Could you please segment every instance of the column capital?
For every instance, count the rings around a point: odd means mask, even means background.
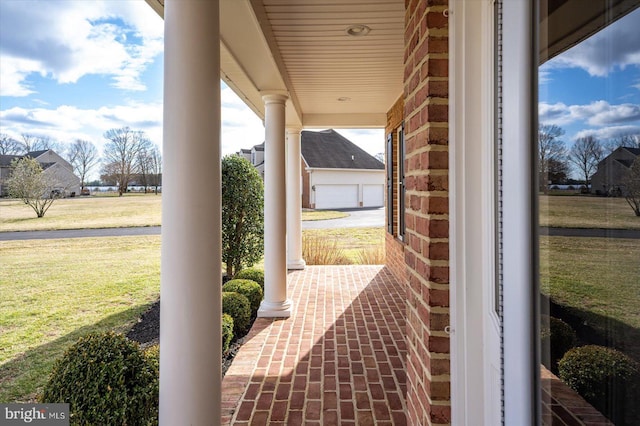
[[[303,129],[301,126],[286,126],[286,133],[289,134],[300,134]]]
[[[279,90],[267,90],[259,92],[260,93],[265,104],[272,103],[279,103],[284,104],[289,98],[289,94],[287,91]]]

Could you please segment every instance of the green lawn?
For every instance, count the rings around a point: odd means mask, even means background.
[[[539,195],[540,226],[561,227],[587,228],[630,229],[640,229],[640,217],[636,216],[624,198],[614,198],[590,196],[559,196]]]
[[[15,231],[73,229],[126,227],[145,226],[157,226],[161,224],[161,195],[147,194],[126,194],[122,197],[118,197],[115,192],[97,196],[69,198],[56,200],[43,218],[37,218],[32,209],[19,200],[13,199],[0,199],[0,232]],[[350,216],[347,212],[304,210],[302,214],[302,221],[312,221],[334,219]]]
[[[9,231],[102,228],[161,225],[161,195],[147,194],[127,194],[122,197],[113,196],[85,197],[79,197],[56,200],[43,218],[37,218],[33,210],[20,200],[0,199],[0,232]]]
[[[17,241],[0,242],[0,257],[2,264],[0,271],[0,366],[0,401],[23,401],[32,400],[45,382],[54,360],[81,335],[89,332],[110,330],[123,331],[129,328],[150,303],[156,300],[159,294],[160,236],[128,237]]]
[[[626,239],[551,237],[540,237],[541,290],[543,294],[548,295],[557,303],[568,307],[603,336],[609,336],[617,341],[624,342],[635,354],[636,358],[640,360],[640,341],[631,342],[629,333],[636,334],[640,332],[640,240]]]

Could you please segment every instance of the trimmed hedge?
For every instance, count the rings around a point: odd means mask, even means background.
[[[230,315],[226,313],[222,315],[222,354],[224,355],[229,349],[232,340],[234,336],[233,331],[234,323],[233,319]]]
[[[589,345],[570,349],[558,363],[560,377],[563,381],[616,424],[625,425],[637,424],[639,419],[637,410],[638,382],[640,378],[640,367],[638,363],[623,353],[614,349],[595,345]]]
[[[257,282],[249,279],[234,279],[227,282],[222,288],[223,292],[236,292],[245,295],[251,304],[252,315],[256,314],[261,302],[263,298],[263,290]]]
[[[222,311],[232,317],[234,325],[233,329],[235,337],[238,338],[244,336],[247,332],[250,324],[251,314],[251,308],[250,303],[246,296],[236,292],[226,292],[222,291]]]
[[[251,267],[243,269],[236,273],[233,279],[248,279],[257,282],[260,286],[264,293],[264,271],[257,268]]]
[[[158,363],[152,350],[147,357],[136,343],[119,334],[110,332],[90,334],[81,338],[65,351],[61,359],[56,361],[40,401],[48,403],[59,403],[66,402],[70,404],[71,424],[95,424],[142,425],[157,424],[158,408]]]
[[[540,334],[543,360],[546,360],[547,353],[549,356],[549,365],[547,365],[554,373],[558,373],[557,364],[567,351],[576,346],[578,340],[574,329],[567,323],[560,319],[546,315],[541,315],[541,321]]]

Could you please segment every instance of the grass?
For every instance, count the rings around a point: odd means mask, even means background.
[[[589,196],[556,196],[540,195],[539,199],[540,207],[540,225],[552,227],[585,228],[630,229],[640,229],[640,217],[636,216],[624,198],[616,198]]]
[[[325,210],[302,210],[302,221],[314,221],[335,219],[347,217],[350,215],[348,213],[344,212]]]
[[[128,237],[17,241],[0,242],[0,256],[2,263],[0,270],[0,287],[2,291],[0,302],[0,401],[32,401],[46,381],[53,362],[82,334],[95,331],[125,331],[159,295],[160,261],[160,236],[141,237]]]
[[[345,258],[337,263],[343,264],[362,264],[362,252],[384,247],[384,237],[385,231],[383,227],[370,227],[368,228],[345,228],[323,229],[307,229],[303,230],[303,240],[311,241],[326,240],[322,243],[316,243],[318,251],[330,249],[341,255],[337,258]],[[317,253],[318,258],[330,256],[327,254]],[[370,259],[374,256],[364,254],[364,258]]]
[[[161,195],[147,194],[127,194],[122,197],[113,196],[81,197],[62,199],[55,201],[43,218],[37,218],[33,210],[21,201],[13,199],[0,199],[0,232],[13,231],[70,229],[105,228],[141,226],[155,226],[161,224]]]
[[[640,347],[631,349],[631,346],[639,346],[640,342],[630,342],[629,335],[625,336],[630,330],[634,333],[640,332],[640,287],[638,286],[640,274],[640,241],[631,239],[623,239],[552,237],[540,237],[540,266],[541,291],[555,302],[568,307],[603,336],[608,336],[615,341],[623,342],[634,352],[636,359],[640,358]]]

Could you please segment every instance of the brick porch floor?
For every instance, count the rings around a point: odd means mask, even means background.
[[[405,319],[404,290],[388,270],[380,266],[309,266],[303,271],[290,272],[288,276],[288,292],[294,303],[294,311],[290,319],[258,319],[226,374],[222,384],[223,400],[222,425],[228,425],[405,425],[406,376],[405,371],[406,352],[404,339]]]

